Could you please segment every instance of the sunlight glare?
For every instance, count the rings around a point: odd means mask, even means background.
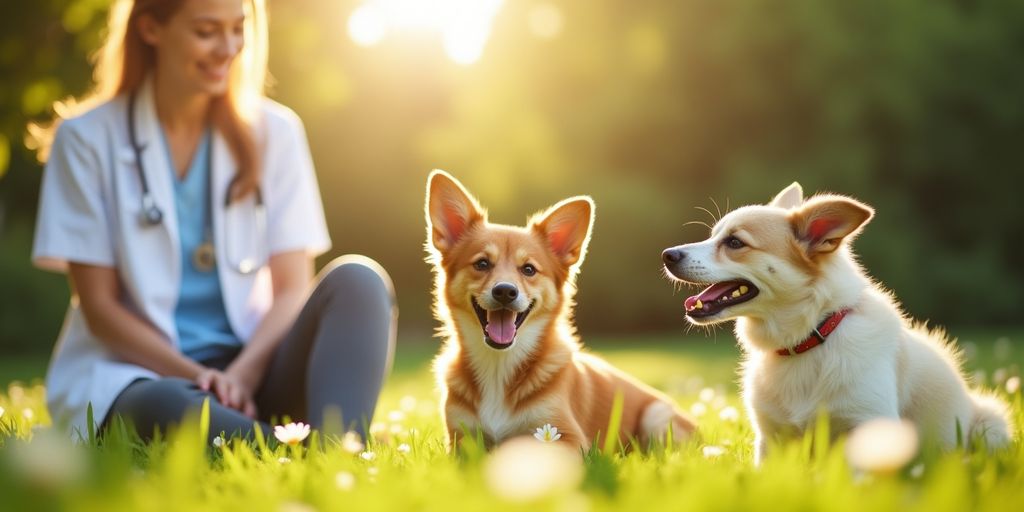
[[[550,3],[542,3],[532,8],[529,13],[529,26],[534,35],[541,39],[552,39],[558,36],[562,32],[563,20],[562,13],[558,7]]]
[[[372,46],[380,42],[384,37],[386,33],[385,20],[377,6],[372,4],[367,4],[358,7],[349,18],[347,26],[349,35],[354,42],[360,46],[367,47]]]
[[[446,54],[451,60],[464,66],[478,61],[490,36],[493,21],[504,0],[365,0],[363,4],[350,14],[348,22],[349,37],[359,46],[371,46],[377,44],[387,35],[403,31],[421,31],[438,33]]]
[[[443,32],[443,44],[446,54],[456,63],[464,65],[472,64],[480,58],[489,34],[489,28],[467,25],[464,26],[453,26]]]

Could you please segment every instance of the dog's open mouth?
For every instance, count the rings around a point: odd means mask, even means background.
[[[478,304],[474,297],[470,299],[482,327],[485,340],[488,346],[500,350],[509,348],[514,341],[518,329],[532,310],[534,305],[533,301],[526,310],[519,312],[508,309],[486,310]]]
[[[717,283],[710,285],[697,295],[689,297],[684,301],[685,315],[694,318],[701,318],[713,316],[727,308],[750,300],[757,296],[759,291],[751,282],[743,280],[735,280]]]

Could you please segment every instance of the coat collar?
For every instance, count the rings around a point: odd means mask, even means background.
[[[131,162],[136,164],[134,172],[144,174],[153,201],[163,214],[162,221],[156,228],[165,230],[174,249],[170,255],[176,262],[180,252],[180,238],[174,199],[173,171],[167,157],[169,152],[161,133],[161,129],[156,111],[153,78],[150,73],[135,92],[127,94],[125,102],[135,102],[126,109],[128,135],[124,154],[129,155]],[[137,181],[141,191],[141,177],[132,181]],[[138,148],[132,146],[133,135]],[[140,218],[139,225],[144,226]]]
[[[179,238],[176,214],[174,210],[174,172],[167,157],[169,150],[161,133],[161,128],[155,105],[155,81],[151,73],[146,78],[135,94],[134,119],[135,138],[140,149],[139,153],[153,200],[162,209],[164,216],[163,224],[172,240],[177,245]],[[214,127],[211,148],[211,169],[213,190],[211,192],[213,218],[215,233],[223,232],[223,211],[228,187],[236,172],[236,163],[225,138],[221,132]],[[137,156],[128,137],[123,153],[126,159],[135,162]],[[125,101],[132,101],[131,94]]]

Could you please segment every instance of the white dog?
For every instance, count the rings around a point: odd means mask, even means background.
[[[710,286],[684,302],[688,321],[701,326],[736,319],[735,332],[745,354],[742,370],[743,398],[755,431],[755,465],[761,462],[769,439],[798,435],[814,425],[819,409],[828,413],[833,434],[843,433],[872,418],[904,418],[913,422],[925,439],[934,439],[947,448],[956,446],[960,434],[965,442],[982,438],[990,449],[1006,445],[1013,434],[1005,403],[994,396],[970,391],[960,370],[959,354],[943,332],[910,323],[893,297],[870,279],[852,256],[848,243],[873,216],[873,209],[853,199],[835,195],[817,195],[804,201],[801,187],[796,182],[779,193],[769,205],[746,206],[733,211],[716,223],[708,240],[667,249],[662,253],[666,271],[680,281]]]

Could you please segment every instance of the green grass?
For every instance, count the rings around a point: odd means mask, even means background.
[[[143,446],[129,436],[110,436],[103,442],[73,446],[49,429],[41,385],[16,365],[0,365],[0,382],[23,381],[8,385],[0,400],[0,510],[384,510],[755,510],[1014,510],[1024,503],[1024,447],[1019,441],[999,453],[965,452],[940,453],[925,446],[913,461],[890,473],[861,473],[848,467],[842,440],[828,447],[824,433],[777,447],[762,468],[751,467],[751,432],[737,397],[735,370],[739,352],[727,330],[707,338],[702,334],[588,340],[592,350],[672,395],[685,408],[699,415],[702,439],[674,448],[657,447],[649,452],[592,451],[584,458],[544,449],[537,441],[488,453],[471,444],[461,456],[446,454],[429,363],[436,344],[401,345],[392,374],[382,395],[372,438],[361,451],[334,439],[312,439],[308,447],[290,448],[272,441],[249,444],[233,442],[221,450],[200,443],[200,420],[189,421],[166,441]],[[968,348],[967,370],[982,379],[1012,403],[1017,424],[1024,422],[1020,392],[1006,394],[1004,380],[1018,374],[1024,354],[1011,340],[1024,340],[1024,331],[954,332]]]
[[[0,389],[6,388],[10,384],[14,382],[20,382],[29,383],[42,378],[45,373],[47,366],[47,356],[43,355],[19,355],[15,356],[5,355],[0,360]]]

